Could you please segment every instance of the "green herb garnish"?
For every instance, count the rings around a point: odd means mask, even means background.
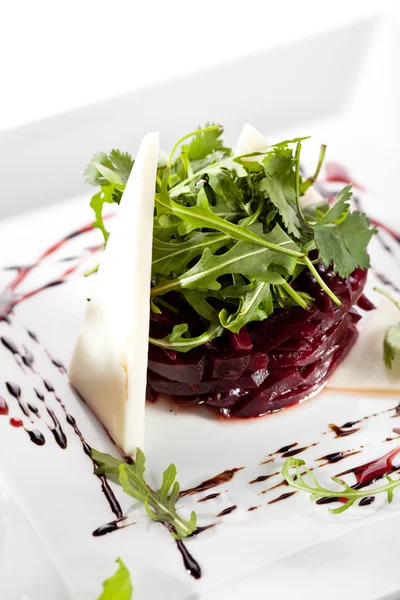
[[[133,587],[131,581],[130,573],[121,559],[120,557],[115,561],[120,565],[113,576],[103,582],[103,592],[97,600],[131,600],[133,596]]]
[[[386,332],[383,343],[384,361],[387,368],[392,369],[393,363],[396,358],[400,357],[400,322],[389,327]],[[392,295],[385,290],[375,287],[374,290],[388,298],[400,311],[400,301],[396,300]]]
[[[145,457],[142,451],[138,448],[136,452],[136,460],[134,464],[130,464],[112,456],[92,449],[92,457],[99,466],[94,473],[98,475],[104,475],[122,486],[124,492],[143,503],[149,517],[155,521],[160,521],[171,526],[170,531],[171,535],[177,540],[187,537],[196,530],[196,514],[193,510],[188,521],[179,516],[176,509],[176,503],[179,497],[180,488],[179,483],[175,480],[177,472],[175,465],[171,464],[164,472],[161,488],[156,491],[152,490],[144,479],[145,467]]]
[[[265,320],[277,308],[296,305],[305,309],[314,299],[292,285],[302,270],[308,269],[322,288],[337,305],[341,303],[315,268],[316,258],[308,255],[318,249],[318,261],[331,268],[342,277],[347,277],[356,267],[369,268],[369,260],[366,248],[375,231],[364,214],[349,211],[351,189],[348,185],[340,192],[334,206],[303,214],[301,207],[301,197],[318,176],[325,153],[325,145],[321,149],[315,173],[303,181],[300,172],[301,142],[308,138],[300,138],[275,144],[262,153],[254,153],[245,157],[233,157],[231,149],[224,146],[221,138],[222,126],[209,125],[182,137],[173,147],[169,157],[160,157],[156,182],[151,295],[151,310],[158,313],[168,306],[174,311],[184,313],[181,302],[189,304],[196,311],[204,325],[203,334],[197,329],[193,336],[184,320],[162,339],[150,338],[150,343],[184,352],[231,331],[236,333],[249,322]],[[106,244],[109,235],[102,217],[105,203],[119,203],[134,160],[127,154],[112,149],[111,154],[100,153],[94,156],[85,173],[87,183],[101,187],[90,202],[96,217],[94,226],[101,230]]]
[[[342,513],[353,505],[358,499],[386,492],[389,504],[392,500],[394,490],[400,486],[400,480],[394,480],[388,475],[385,476],[387,483],[379,488],[370,489],[355,489],[350,486],[343,480],[336,477],[331,477],[334,482],[343,486],[341,490],[333,490],[322,487],[318,482],[311,470],[305,466],[305,461],[301,459],[291,457],[286,460],[282,469],[282,474],[288,485],[299,490],[304,491],[310,494],[310,500],[313,501],[324,498],[332,498],[343,502],[342,506],[334,509],[330,509],[330,513],[337,514]],[[305,482],[304,475],[308,476],[312,480],[312,484]]]

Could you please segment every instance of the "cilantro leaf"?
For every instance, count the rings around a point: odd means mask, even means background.
[[[260,190],[268,195],[271,202],[277,209],[282,218],[288,232],[298,238],[300,237],[300,221],[296,205],[296,177],[293,168],[296,162],[291,149],[287,148],[277,147],[263,159],[263,163],[265,176],[260,183]]]
[[[118,150],[112,150],[108,156],[105,152],[100,152],[94,155],[90,163],[86,168],[84,173],[86,182],[90,185],[103,185],[108,183],[122,186],[126,183],[133,165],[133,159],[127,152],[123,153]]]
[[[349,214],[346,219],[336,225],[319,223],[314,226],[315,238],[315,242],[319,252],[319,257],[326,267],[333,265],[334,270],[342,277],[345,278],[357,268],[366,269],[370,267],[369,257],[366,250],[372,236],[378,231],[374,228],[370,229],[370,220],[362,213],[356,211]]]
[[[134,162],[131,155],[127,152],[120,152],[119,150],[113,149],[110,153],[109,157],[112,164],[114,168],[119,175],[120,178],[123,183],[126,183],[132,169]]]
[[[346,218],[350,208],[350,201],[352,197],[352,186],[348,185],[341,190],[338,194],[335,202],[325,213],[318,223],[319,226],[321,226],[337,224],[345,218]]]
[[[211,130],[201,131],[195,134],[190,144],[183,146],[183,148],[189,160],[191,161],[204,159],[211,154],[223,149],[223,141],[220,139],[224,129],[221,126],[220,128]],[[207,128],[210,124],[206,124]]]
[[[131,581],[130,573],[121,559],[122,558],[117,558],[116,562],[118,563],[119,567],[113,576],[103,582],[103,592],[97,600],[131,600],[133,596],[133,587]]]
[[[190,518],[187,522],[176,511],[176,503],[179,497],[180,486],[176,479],[176,467],[172,464],[164,471],[162,484],[159,490],[155,491],[148,485],[144,478],[145,468],[145,457],[142,451],[138,448],[136,452],[136,460],[134,464],[129,464],[110,455],[101,453],[92,448],[92,457],[99,466],[95,473],[105,475],[115,482],[116,476],[125,493],[143,503],[148,515],[152,520],[164,522],[172,526],[171,535],[178,540],[188,536],[196,530],[196,513],[192,511]]]
[[[101,185],[109,183],[101,174],[98,169],[96,165],[99,164],[108,167],[109,169],[113,169],[113,166],[107,154],[103,152],[97,152],[93,157],[91,161],[87,166],[84,172],[86,184],[87,183],[90,185]]]
[[[370,222],[366,215],[358,211],[349,213],[349,203],[352,195],[351,186],[346,186],[338,195],[335,203],[314,226],[315,243],[319,253],[319,257],[326,267],[333,265],[334,270],[342,277],[346,277],[358,267],[366,270],[370,265],[369,257],[366,250],[372,236],[377,232],[376,228],[370,228]]]

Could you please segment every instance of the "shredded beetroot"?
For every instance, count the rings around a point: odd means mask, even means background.
[[[332,302],[309,272],[304,271],[296,281],[298,287],[312,296],[316,302],[306,310],[296,307],[276,310],[269,318],[261,322],[250,323],[237,334],[227,334],[187,353],[174,352],[169,355],[151,344],[149,348],[148,381],[148,400],[154,402],[159,394],[170,395],[178,404],[207,404],[215,407],[225,417],[233,416],[243,418],[257,417],[303,401],[318,392],[325,384],[330,374],[345,358],[354,344],[358,335],[356,324],[361,317],[355,306],[369,311],[374,307],[363,294],[367,274],[365,270],[357,269],[346,279],[342,279],[331,270],[318,265],[318,272],[343,304],[339,307]],[[168,323],[168,315],[156,316],[151,323],[151,337],[162,338],[177,322],[175,313]],[[204,325],[194,312],[181,304],[180,321],[190,323],[191,335],[198,335],[204,329]],[[171,303],[178,301],[176,297],[171,299]]]

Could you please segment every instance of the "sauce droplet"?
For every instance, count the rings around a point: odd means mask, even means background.
[[[218,514],[217,517],[221,517],[227,515],[231,513],[235,510],[237,509],[237,505],[233,505],[225,509]]]
[[[177,546],[182,556],[184,565],[186,570],[190,575],[196,579],[200,579],[202,573],[200,565],[198,563],[189,552],[186,547],[184,543],[180,540],[177,541]]]
[[[291,491],[293,492],[288,492],[283,494],[276,498],[269,501],[268,504],[273,504],[280,501],[284,500],[292,496],[296,493],[298,492],[294,491]]]
[[[241,467],[227,470],[209,479],[204,481],[196,486],[180,492],[180,497],[183,497],[187,495],[192,495],[197,493],[217,486],[223,483],[229,482],[234,477],[235,473],[245,468]]]
[[[346,437],[354,434],[360,430],[360,428],[356,428],[352,427],[348,429],[347,429],[343,426],[344,427],[340,427],[334,424],[329,424],[329,428],[337,435],[334,436],[338,438],[341,437]]]

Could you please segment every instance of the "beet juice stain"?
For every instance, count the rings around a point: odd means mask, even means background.
[[[9,410],[8,407],[6,400],[1,396],[0,397],[0,415],[8,415]]]
[[[33,270],[38,268],[42,263],[46,259],[52,255],[71,240],[92,230],[92,224],[90,223],[74,231],[51,246],[43,253],[39,257],[36,262],[26,266],[12,267],[16,272],[14,279],[8,284],[1,295],[0,302],[0,320],[8,320],[8,316],[12,313],[15,306],[31,297],[36,295],[45,290],[65,283],[70,275],[74,273],[79,267],[79,262],[75,265],[62,272],[58,278],[45,283],[39,287],[19,295],[16,291],[20,285]],[[93,253],[101,249],[102,245],[89,248],[89,252]],[[36,341],[34,335],[30,336]]]
[[[354,488],[359,489],[365,487],[388,474],[400,470],[400,466],[393,465],[394,458],[400,453],[400,446],[399,446],[383,456],[361,465],[349,469],[338,474],[337,478],[347,474],[354,474],[357,482]]]

